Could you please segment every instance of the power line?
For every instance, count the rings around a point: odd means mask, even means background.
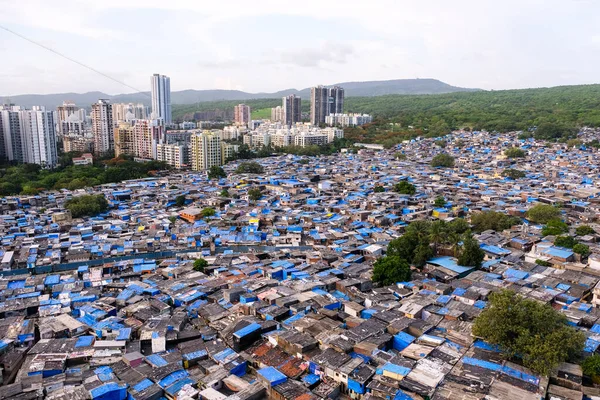
[[[77,64],[98,74],[115,82],[141,93],[150,97],[150,95],[139,89],[125,83],[92,67],[70,57],[64,54],[45,45],[35,41],[0,24],[0,28],[18,37],[53,53],[72,62]]]

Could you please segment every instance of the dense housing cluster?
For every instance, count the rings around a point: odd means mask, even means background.
[[[239,174],[239,161],[225,166],[226,178],[209,180],[205,173],[178,173],[72,191],[65,190],[1,199],[0,364],[4,386],[0,387],[0,399],[105,399],[331,399],[567,399],[598,398],[600,391],[585,382],[580,365],[563,362],[547,377],[523,367],[516,359],[507,362],[498,348],[472,335],[473,321],[487,308],[491,294],[505,288],[555,308],[586,336],[584,355],[594,354],[600,346],[600,254],[596,224],[599,213],[597,149],[518,139],[518,133],[458,132],[441,140],[409,140],[393,150],[370,150],[308,158],[289,155],[259,159],[263,173]],[[485,256],[481,266],[460,266],[452,245],[444,240],[434,243],[435,253],[419,268],[413,268],[411,279],[384,286],[372,282],[373,263],[384,255],[390,242],[404,234],[413,220],[451,221],[463,218],[470,225]],[[71,198],[92,194],[105,196],[109,210],[90,217],[75,218],[64,206]],[[431,167],[432,159],[443,152],[454,158],[454,167]],[[504,225],[480,217],[492,211],[513,217]],[[551,204],[556,215],[544,222],[534,207]],[[522,148],[525,157],[508,158],[505,149]],[[587,248],[586,253],[568,245],[566,236]],[[508,177],[507,169],[523,172]],[[598,133],[592,130],[581,133],[590,137]]]

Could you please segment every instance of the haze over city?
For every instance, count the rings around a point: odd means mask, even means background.
[[[2,0],[1,25],[77,60],[141,90],[147,90],[147,77],[157,71],[167,74],[174,80],[172,90],[197,89],[234,89],[256,92],[309,87],[317,83],[332,84],[336,82],[410,78],[436,78],[455,86],[488,89],[504,89],[594,83],[598,81],[597,66],[600,62],[600,29],[597,23],[600,3],[592,0],[511,0],[498,2],[469,0],[412,2],[406,1],[326,1],[314,0],[298,2],[230,0],[226,3],[188,0],[111,0],[96,2],[73,0],[54,2],[39,0],[14,1]],[[4,30],[0,30],[0,57],[3,61],[0,77],[0,95],[100,91],[110,94],[125,93],[134,91],[55,55]]]

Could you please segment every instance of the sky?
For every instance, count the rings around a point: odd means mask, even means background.
[[[599,83],[600,47],[600,1],[594,0],[332,0],[284,1],[280,0],[101,0],[0,0],[0,25],[102,72],[127,85],[117,83],[0,28],[0,95],[37,94],[98,91],[111,94],[150,90],[150,77],[154,72],[171,76],[171,91],[190,89],[233,89],[251,92],[266,92],[351,81],[424,78],[435,78],[455,86],[498,90],[503,89]]]

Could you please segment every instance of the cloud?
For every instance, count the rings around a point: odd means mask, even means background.
[[[269,65],[277,65],[281,64],[309,68],[321,68],[328,64],[345,64],[355,55],[355,51],[352,45],[344,43],[338,43],[326,42],[321,47],[315,48],[303,48],[295,50],[279,50],[264,54],[265,58],[261,63]]]
[[[225,69],[238,68],[248,64],[244,60],[238,59],[228,59],[230,60],[216,61],[210,61],[212,60],[202,61],[198,62],[197,65],[202,68],[209,69]]]

